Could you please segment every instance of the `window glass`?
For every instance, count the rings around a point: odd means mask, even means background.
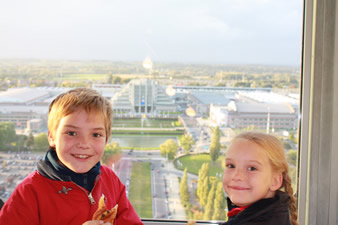
[[[46,123],[49,103],[59,94],[74,87],[92,87],[112,101],[114,113],[112,136],[102,161],[113,169],[126,186],[127,195],[141,218],[159,219],[225,220],[225,198],[221,181],[224,168],[224,154],[230,141],[235,135],[248,130],[256,130],[276,135],[283,143],[288,160],[294,188],[296,187],[298,137],[302,15],[302,1],[286,0],[224,0],[208,1],[196,0],[94,1],[90,0],[72,1],[59,0],[33,1],[14,0],[1,3],[0,12],[1,35],[0,40],[0,127],[0,198],[6,201],[16,186],[27,174],[35,169],[37,161],[42,159],[48,147]]]

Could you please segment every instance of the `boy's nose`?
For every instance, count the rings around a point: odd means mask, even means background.
[[[78,147],[83,148],[87,148],[89,146],[88,141],[86,137],[81,136],[78,140],[79,140],[78,143]]]

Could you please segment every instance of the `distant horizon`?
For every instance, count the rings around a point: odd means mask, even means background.
[[[3,61],[51,61],[55,62],[59,61],[78,62],[110,62],[119,63],[117,62],[126,63],[139,63],[141,66],[143,60],[120,60],[98,59],[68,59],[46,58],[4,58],[0,57],[0,62]],[[252,63],[232,63],[204,62],[185,62],[165,61],[167,62],[161,61],[153,61],[154,64],[158,63],[163,64],[168,64],[189,65],[208,65],[219,66],[223,65],[224,66],[231,65],[238,66],[242,65],[249,66],[258,66],[277,67],[297,67],[297,68],[301,66],[300,64],[296,65],[286,64],[274,64]]]
[[[62,0],[35,0],[31,1],[21,0],[3,1],[0,8],[1,21],[0,58],[80,60],[135,61],[142,61],[148,56],[155,62],[161,62],[191,64],[240,64],[301,66],[303,18],[303,0],[216,0],[212,1],[198,0],[149,0],[145,1],[127,0],[122,1]]]

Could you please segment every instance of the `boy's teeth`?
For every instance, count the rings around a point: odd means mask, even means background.
[[[86,155],[75,155],[76,157],[81,158],[88,158],[88,156]]]

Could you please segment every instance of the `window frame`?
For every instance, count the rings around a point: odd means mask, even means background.
[[[338,165],[336,161],[338,158],[337,144],[338,130],[336,125],[338,125],[338,92],[337,88],[338,84],[338,43],[337,39],[338,25],[338,5],[335,0],[312,0],[304,1],[303,41],[301,103],[301,119],[299,136],[300,138],[299,161],[298,170],[299,174],[298,195],[298,212],[300,224],[326,224],[333,225],[338,224],[338,216],[337,209],[338,198],[337,175]]]

